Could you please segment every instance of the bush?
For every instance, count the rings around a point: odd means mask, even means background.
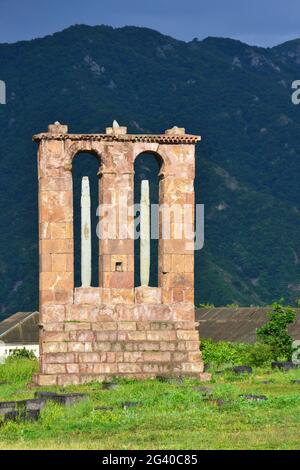
[[[21,349],[14,349],[10,354],[7,360],[9,361],[11,360],[20,359],[25,358],[23,359],[35,360],[36,358],[36,357],[33,351],[29,350],[24,347]]]
[[[215,342],[211,339],[207,339],[201,341],[201,349],[203,357],[204,362],[215,365],[228,364],[235,364],[243,362],[241,352],[241,342],[239,345],[232,343],[224,341]]]
[[[246,362],[250,365],[253,366],[260,367],[268,365],[272,362],[273,358],[273,352],[271,347],[267,344],[259,343],[254,343],[256,344],[251,344],[247,345],[248,347],[248,358]]]
[[[267,323],[257,330],[257,335],[260,341],[271,348],[272,354],[274,360],[285,360],[289,361],[292,359],[293,349],[293,340],[288,332],[288,325],[294,322],[296,317],[296,311],[291,307],[282,305],[278,303],[273,303],[271,312],[268,312],[269,321]]]
[[[265,365],[270,364],[273,358],[272,356],[273,352],[270,346],[262,343],[249,344],[241,343],[234,343],[223,341],[215,342],[209,338],[201,341],[201,348],[203,359],[205,363],[217,366],[224,365],[247,365],[259,367]]]

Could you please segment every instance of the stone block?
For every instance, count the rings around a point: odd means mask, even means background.
[[[125,334],[124,340],[135,341],[145,341],[146,339],[146,332],[142,331],[128,331],[125,333],[119,332],[118,335],[118,340],[123,340],[123,338],[121,335]]]
[[[41,177],[39,181],[40,192],[41,191],[72,191],[72,178],[71,174],[67,174],[66,176],[60,177]]]
[[[55,123],[53,124],[49,124],[48,127],[48,133],[57,134],[64,134],[68,133],[68,127],[67,125],[63,125],[59,123]]]
[[[114,343],[111,343],[107,341],[101,341],[99,342],[95,342],[93,345],[94,351],[103,352],[113,351],[115,350],[113,347]],[[116,345],[120,346],[117,342]]]
[[[41,313],[40,317],[41,323],[45,324],[50,323],[56,323],[63,322],[65,319],[65,306],[63,305],[44,305],[43,307],[42,305]]]
[[[46,353],[62,353],[67,352],[68,348],[68,346],[66,342],[44,342],[43,347],[43,352]]]
[[[149,325],[149,330],[175,330],[177,325],[177,323],[168,321],[151,321]]]
[[[143,364],[142,368],[143,372],[147,373],[148,374],[153,374],[154,376],[158,374],[159,372],[159,368],[158,364]]]
[[[96,374],[117,374],[118,370],[117,364],[113,363],[109,363],[105,364],[101,363],[98,363],[93,365],[93,373]]]
[[[90,353],[79,353],[78,356],[79,363],[96,363],[100,362],[100,357],[99,353],[92,352]]]
[[[182,363],[181,366],[183,372],[188,373],[202,373],[204,367],[202,363],[193,363],[189,362],[187,363]]]
[[[163,351],[165,352],[159,351],[157,352],[153,351],[147,351],[143,353],[143,358],[144,362],[169,362],[171,359],[171,353],[169,352]]]
[[[188,354],[185,352],[176,352],[172,353],[172,360],[175,362],[181,362],[188,361]]]
[[[66,366],[63,364],[44,364],[43,371],[43,373],[48,374],[58,374],[63,373],[63,375],[66,371]]]
[[[71,254],[65,254],[60,253],[56,254],[51,254],[51,271],[55,272],[59,272],[68,271],[70,272],[74,270],[73,269],[72,265],[73,257]]]
[[[57,376],[57,383],[59,386],[78,385],[81,383],[80,375],[78,374],[63,374]]]
[[[157,304],[142,304],[140,305],[136,304],[135,308],[133,313],[135,318],[140,321],[167,321],[172,320],[173,313],[172,315],[171,309],[169,305]]]
[[[173,289],[167,288],[163,287],[165,288],[162,288],[162,303],[165,304],[172,304],[173,302]],[[160,283],[162,286],[162,282],[164,274],[162,274],[160,278]]]
[[[73,289],[69,288],[71,289],[64,290],[60,289],[55,289],[55,291],[53,293],[54,299],[54,303],[59,304],[71,304],[73,301]]]
[[[40,225],[46,225],[48,229],[47,233],[48,232],[49,236],[46,236],[42,238],[59,239],[71,239],[73,236],[73,226],[72,222],[53,222],[49,223],[49,225],[46,221],[45,223]]]
[[[175,321],[194,321],[195,319],[195,309],[194,304],[190,303],[183,303],[181,304],[173,304],[170,306],[172,313],[172,319]]]
[[[41,334],[45,334],[43,332],[55,332],[55,333],[64,331],[64,323],[62,322],[53,322],[49,323],[46,323],[42,325],[42,332]]]
[[[192,247],[190,242],[183,240],[170,240],[164,239],[166,240],[160,240],[159,243],[160,248],[160,252],[164,254],[193,254],[193,247]]]
[[[192,273],[168,273],[163,276],[162,281],[162,287],[171,288],[192,288],[194,284],[194,278]]]
[[[81,352],[92,352],[93,350],[93,343],[89,342],[81,342],[75,341],[72,341],[68,342],[68,352],[76,352],[74,353]]]
[[[110,300],[111,304],[123,304],[121,303],[128,304],[133,304],[134,302],[134,289],[132,288],[111,288],[110,291]]]
[[[104,287],[108,287],[114,289],[133,289],[134,285],[134,276],[132,271],[132,273],[128,272],[105,272],[104,275]]]
[[[40,203],[40,222],[72,222],[73,214],[72,208],[73,204],[71,191],[41,191],[39,199]]]
[[[133,321],[121,321],[117,323],[116,323],[118,330],[122,331],[126,330],[125,331],[129,330],[133,331],[137,330],[137,323]]]
[[[143,304],[148,303],[153,304],[157,304],[161,303],[162,298],[161,297],[161,290],[160,288],[145,286],[142,286],[135,288],[135,302],[139,304]]]
[[[145,341],[146,342],[141,342],[137,343],[137,346],[140,351],[159,351],[160,349],[160,344],[159,342],[155,342]]]
[[[185,271],[185,256],[187,255],[177,254],[172,254],[172,272],[180,273],[184,273]]]
[[[93,322],[91,326],[94,331],[113,331],[117,330],[118,326],[117,322],[108,321],[104,321],[102,322]]]
[[[141,364],[125,363],[119,363],[118,365],[117,363],[118,371],[118,372],[122,374],[131,373],[137,373],[142,372],[142,366]]]
[[[96,334],[96,341],[100,342],[101,341],[108,342],[106,341],[112,342],[117,341],[117,332],[101,331],[97,331]]]
[[[192,254],[188,254],[184,255],[184,272],[189,273],[193,273],[194,271],[194,255]]]
[[[57,375],[53,375],[39,374],[36,379],[38,385],[41,386],[55,386],[57,383]]]
[[[124,362],[129,363],[134,362],[132,363],[141,362],[143,359],[143,352],[124,352]]]
[[[153,331],[147,332],[147,340],[152,341],[174,341],[177,339],[176,334],[177,333],[173,330],[168,330],[164,331]]]
[[[40,290],[55,290],[53,289],[63,290],[72,289],[73,285],[73,272],[66,272],[63,271],[59,272],[40,272]]]
[[[178,330],[176,331],[177,335],[177,339],[187,341],[195,341],[199,339],[199,335],[198,331],[194,330],[185,330],[187,331],[182,330]]]
[[[177,342],[165,341],[163,341],[158,343],[158,349],[161,351],[175,351],[177,346]]]
[[[93,342],[95,338],[95,334],[94,331],[89,330],[79,331],[81,330],[78,330],[70,332],[70,339],[71,341],[84,342]]]
[[[194,289],[192,288],[188,289],[184,289],[184,301],[188,303],[194,303]]]
[[[201,354],[199,348],[198,351],[189,351],[188,354],[188,362],[200,362],[201,358]]]
[[[65,332],[66,331],[73,331],[80,330],[78,331],[86,330],[90,330],[92,326],[91,323],[87,322],[70,321],[66,321],[64,325]]]
[[[102,314],[102,310],[98,307],[91,305],[73,304],[75,305],[68,305],[66,309],[66,320],[69,321],[90,322],[94,322],[101,321],[103,316]]]
[[[106,355],[106,362],[111,363],[115,363],[116,361],[116,357],[117,357],[115,352],[107,352]],[[118,361],[123,360],[123,355],[122,355],[122,360],[120,354],[118,357]]]
[[[79,364],[74,364],[74,363],[72,364],[67,364],[65,365],[66,369],[66,372],[69,374],[79,374]]]
[[[46,239],[40,241],[41,254],[73,254],[73,240],[71,239]]]
[[[43,331],[41,335],[42,340],[44,343],[49,342],[61,342],[68,341],[69,339],[69,334],[68,332],[58,331]]]
[[[76,362],[76,357],[74,353],[45,353],[41,358],[43,362],[49,364],[53,364],[58,363],[56,364],[72,363]]]
[[[188,351],[199,351],[200,344],[199,337],[197,340],[193,341],[189,341],[185,342],[184,348]]]
[[[184,290],[181,288],[176,288],[172,289],[172,299],[174,303],[180,302],[184,302],[185,298],[184,294]]]
[[[126,239],[122,240],[101,240],[100,245],[101,256],[106,254],[111,255],[134,255],[134,245],[133,240],[129,239]]]
[[[136,329],[140,331],[150,330],[151,328],[151,322],[145,321],[138,321],[140,322],[136,322]]]
[[[39,264],[40,272],[51,272],[52,270],[52,262],[51,255],[49,254],[41,254],[39,260]]]

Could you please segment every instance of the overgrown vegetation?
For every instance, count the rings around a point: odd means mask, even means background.
[[[82,386],[66,387],[67,392],[86,392],[89,396],[88,401],[66,408],[50,402],[42,412],[40,419],[36,422],[14,422],[0,423],[0,449],[202,449],[298,449],[300,437],[299,423],[300,419],[300,387],[291,380],[300,379],[300,370],[285,373],[268,369],[254,369],[254,375],[237,376],[229,370],[223,374],[213,374],[212,381],[206,385],[195,380],[185,380],[181,383],[168,383],[152,380],[138,382],[121,380],[117,389],[106,391],[101,389],[101,384],[93,383]],[[19,359],[0,366],[0,383],[5,379],[7,383],[0,385],[0,401],[32,398],[35,391],[28,388],[27,383],[31,382],[34,361]],[[261,402],[248,401],[240,396],[246,394],[266,395],[269,400]],[[211,388],[211,396],[206,396],[197,390],[196,386],[204,386]],[[127,401],[138,402],[138,406],[124,410],[122,404]],[[50,386],[47,390],[60,390]]]
[[[8,358],[9,361],[14,361],[15,359],[19,359],[23,358],[33,360],[37,359],[34,353],[34,352],[24,347],[22,348],[14,349],[10,354],[10,355]]]
[[[223,341],[215,342],[212,340],[208,339],[201,341],[201,346],[204,362],[213,366],[218,366],[224,364],[228,367],[234,365],[247,365],[259,367],[269,365],[273,359],[272,349],[269,345],[257,343],[253,344],[239,343],[235,343]]]
[[[288,326],[294,322],[296,317],[296,311],[289,306],[284,306],[279,303],[274,303],[270,312],[268,312],[269,321],[257,330],[257,335],[260,341],[269,346],[272,352],[272,356],[274,360],[286,360],[290,361],[292,359],[293,351],[293,340],[288,331]]]
[[[296,311],[291,307],[278,302],[272,304],[271,309],[268,313],[269,321],[257,330],[257,336],[258,340],[255,344],[237,343],[223,341],[215,342],[211,339],[201,340],[201,346],[204,362],[209,364],[216,365],[225,364],[230,365],[234,364],[239,365],[245,364],[258,367],[270,365],[271,361],[291,361],[294,352],[293,345],[293,340],[288,330],[288,326],[294,322],[296,317]]]

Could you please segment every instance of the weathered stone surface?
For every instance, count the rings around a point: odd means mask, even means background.
[[[74,303],[77,304],[81,304],[100,305],[102,301],[101,293],[101,289],[96,287],[81,287],[79,288],[75,288],[74,293]]]
[[[157,304],[161,303],[161,289],[156,287],[142,286],[135,288],[135,302],[139,304],[149,303],[152,304]]]
[[[141,379],[162,375],[167,376],[193,376],[206,380],[210,377],[203,373],[203,365],[199,348],[199,338],[196,330],[194,302],[194,244],[189,237],[189,231],[193,230],[195,145],[199,137],[186,135],[184,129],[175,127],[158,136],[128,135],[126,127],[114,124],[105,134],[94,134],[87,136],[68,133],[67,126],[56,123],[49,126],[48,132],[34,137],[40,143],[38,152],[39,174],[39,237],[40,273],[41,373],[35,377],[36,383],[41,386],[83,384],[93,380],[106,381],[117,375]],[[99,245],[99,287],[74,288],[73,192],[72,177],[72,161],[77,152],[93,152],[99,160],[100,190],[99,199],[100,205],[109,204],[114,208],[117,218],[102,227]],[[133,212],[126,207],[134,202],[134,160],[142,152],[156,152],[161,164],[159,187],[160,199],[159,288],[144,286],[134,289],[134,223]],[[186,220],[182,214],[189,203],[190,215]],[[168,238],[161,239],[168,232]]]

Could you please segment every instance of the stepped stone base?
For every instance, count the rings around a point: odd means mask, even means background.
[[[207,380],[209,375],[203,373],[203,364],[199,347],[199,337],[194,318],[194,305],[185,303],[169,304],[153,303],[153,296],[150,296],[150,303],[136,304],[99,305],[84,303],[74,303],[70,305],[45,305],[41,311],[40,354],[40,374],[35,376],[35,384],[40,386],[55,385],[63,386],[71,384],[80,384],[92,381],[107,381],[117,376],[138,379],[154,378],[158,376],[183,376]],[[75,301],[91,298],[82,290],[79,295],[75,295]],[[95,302],[95,292],[93,292],[93,302]]]

